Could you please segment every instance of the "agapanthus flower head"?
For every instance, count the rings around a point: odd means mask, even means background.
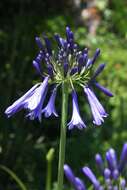
[[[72,93],[72,118],[68,125],[69,129],[76,127],[80,129],[85,128],[86,126],[81,118],[78,105],[76,91],[77,85],[84,89],[85,94],[88,99],[89,104],[92,111],[93,119],[93,123],[96,125],[101,125],[107,115],[105,110],[95,95],[92,88],[95,86],[107,95],[111,97],[112,93],[104,87],[99,84],[96,80],[99,74],[104,70],[105,64],[101,64],[94,73],[93,71],[93,67],[95,64],[96,60],[100,54],[100,49],[97,48],[92,58],[88,57],[88,50],[89,49],[85,48],[81,51],[79,47],[75,41],[73,33],[69,27],[66,27],[66,36],[64,40],[59,34],[55,34],[54,38],[55,38],[57,45],[57,49],[53,50],[51,42],[48,37],[44,34],[40,37],[36,37],[35,39],[39,49],[39,51],[37,55],[33,61],[33,65],[39,75],[40,75],[43,82],[39,83],[18,100],[12,104],[9,108],[7,108],[5,112],[9,117],[13,115],[18,111],[22,109],[28,109],[28,116],[31,120],[37,118],[41,121],[41,116],[43,113],[46,118],[53,115],[57,117],[58,115],[56,111],[55,104],[56,92],[58,87],[64,83],[66,83],[68,87],[68,92]],[[54,86],[52,93],[48,103],[46,107],[43,106],[47,92],[47,89],[50,89],[50,86]]]
[[[101,155],[96,153],[95,158],[98,171],[99,169],[100,175],[98,178],[96,175],[88,166],[84,166],[82,169],[83,173],[88,179],[91,183],[93,187],[92,189],[96,190],[126,190],[127,188],[127,174],[125,168],[126,170],[127,160],[127,154],[126,150],[127,146],[127,144],[126,142],[123,146],[122,153],[121,151],[120,161],[118,161],[116,153],[114,149],[110,148],[106,153],[105,160],[106,162],[103,161]],[[65,165],[70,169],[68,170],[65,170],[64,168],[65,176],[66,176],[68,180],[73,186],[75,190],[76,190],[76,185],[74,185],[75,178],[74,173],[73,176],[69,175],[69,170],[72,172],[73,173],[72,171],[68,165]],[[89,187],[85,189],[87,189],[91,189],[91,187],[89,188]],[[83,181],[82,183],[84,184]]]

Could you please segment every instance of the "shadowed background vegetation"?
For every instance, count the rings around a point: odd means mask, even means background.
[[[87,46],[90,50],[90,55],[92,55],[98,46],[101,50],[101,55],[96,65],[105,62],[107,65],[103,73],[99,76],[98,81],[103,85],[111,90],[115,96],[110,99],[97,90],[96,93],[110,115],[106,120],[103,126],[99,127],[93,126],[88,104],[81,89],[79,89],[78,93],[80,108],[82,116],[87,122],[87,129],[82,131],[77,130],[67,131],[66,161],[73,169],[77,175],[81,175],[80,168],[84,165],[88,165],[94,168],[94,157],[95,153],[99,152],[103,155],[106,150],[111,146],[118,150],[118,155],[123,143],[127,140],[127,50],[127,4],[126,0],[117,1],[113,0],[109,1],[99,0],[94,7],[96,10],[96,18],[100,22],[94,34],[90,31],[88,18],[81,18],[81,13],[83,9],[87,9],[85,1],[80,2],[77,7],[76,1],[72,1],[56,0],[52,1],[48,0],[43,1],[41,0],[34,1],[30,0],[1,0],[0,5],[0,90],[0,164],[4,165],[13,170],[26,185],[29,190],[43,190],[45,185],[46,167],[45,155],[50,147],[55,147],[55,156],[53,164],[53,181],[56,182],[57,172],[58,151],[59,139],[60,118],[51,118],[47,119],[43,118],[41,124],[37,121],[30,121],[25,118],[23,111],[17,114],[14,118],[7,119],[3,111],[15,100],[28,90],[36,82],[41,80],[32,66],[32,61],[36,55],[38,50],[35,41],[35,35],[41,36],[42,32],[46,33],[51,40],[55,48],[55,42],[53,39],[53,33],[60,33],[63,37],[65,34],[65,28],[68,24],[75,33],[75,39],[82,48]],[[17,190],[19,189],[15,182],[2,170],[0,172],[0,190]],[[59,91],[57,95],[56,106],[60,116],[61,106],[61,95]],[[70,96],[69,113],[71,114],[72,107]],[[71,118],[69,114],[68,121]]]

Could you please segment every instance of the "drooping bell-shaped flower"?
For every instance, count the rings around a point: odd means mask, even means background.
[[[57,89],[56,87],[54,88],[48,103],[46,107],[43,109],[42,108],[42,113],[44,113],[44,115],[46,118],[51,116],[52,115],[56,116],[57,118],[58,116],[58,115],[56,111],[55,105],[55,101]]]
[[[69,129],[73,129],[75,127],[79,128],[77,129],[82,129],[86,127],[86,126],[81,117],[79,111],[78,103],[76,91],[74,89],[72,92],[72,102],[73,106],[72,115],[71,121],[68,123],[68,127]]]
[[[94,118],[93,123],[97,125],[101,125],[104,121],[103,117],[107,117],[107,113],[105,111],[103,107],[99,101],[96,97],[92,90],[88,87],[84,87],[84,91],[87,96],[89,104],[90,104],[91,109],[93,117]]]
[[[27,109],[28,111],[28,113],[27,118],[28,116],[31,120],[37,118],[41,121],[41,112],[44,100],[47,92],[48,84],[48,77],[45,77],[44,81],[35,85],[24,95],[16,101],[10,106],[5,110],[6,115],[9,117],[13,115],[17,112],[21,110],[22,109]]]

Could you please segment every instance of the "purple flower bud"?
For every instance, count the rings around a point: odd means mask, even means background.
[[[45,43],[47,50],[47,52],[50,54],[48,55],[52,55],[52,52],[51,43],[47,36],[45,34],[43,35]]]
[[[78,127],[76,128],[81,129],[86,128],[86,126],[80,116],[78,104],[76,91],[74,89],[72,92],[72,98],[73,108],[71,121],[68,123],[68,127],[69,129],[73,129],[74,127]]]
[[[78,60],[78,73],[80,73],[83,65],[84,60],[83,56],[80,56]]]
[[[105,168],[104,171],[104,175],[105,179],[109,179],[111,176],[111,171],[107,168]]]
[[[112,172],[113,179],[116,180],[118,179],[119,175],[119,171],[116,169]]]
[[[41,75],[40,67],[38,62],[34,61],[33,60],[33,65],[39,74]]]
[[[42,61],[44,57],[44,54],[41,50],[35,59],[36,62],[41,63],[41,61]]]
[[[124,168],[127,162],[127,143],[125,143],[123,147],[122,152],[120,158],[119,169],[120,173]]]
[[[92,80],[93,80],[102,72],[105,67],[105,64],[100,64],[99,66],[93,75]]]
[[[100,185],[99,181],[98,181],[93,173],[90,168],[86,167],[85,167],[81,170],[83,170],[83,172],[89,179],[93,184],[95,189],[98,190],[99,190]]]
[[[84,54],[88,54],[88,48],[86,48],[82,51],[83,53]]]
[[[44,50],[44,47],[42,43],[40,38],[39,37],[35,37],[36,42],[39,48],[43,50]]]
[[[74,40],[74,35],[72,31],[70,31],[70,39]]]
[[[86,190],[85,186],[82,180],[77,177],[75,177],[76,185],[76,190]]]
[[[69,43],[71,39],[72,40],[74,38],[73,33],[67,25],[66,30],[66,34],[67,40]]]
[[[70,75],[73,75],[78,72],[78,67],[76,66],[72,68],[70,72]]]
[[[51,64],[47,64],[48,73],[51,78],[53,77],[53,68]]]
[[[102,158],[100,154],[96,154],[95,158],[96,162],[97,165],[102,175],[104,174],[104,164]]]
[[[126,185],[126,183],[125,179],[122,179],[120,182],[120,186],[122,190],[124,190]]]
[[[92,83],[106,95],[110,97],[113,97],[113,94],[107,89],[99,84],[99,83],[96,82]]]
[[[77,185],[75,178],[75,177],[70,167],[66,164],[64,166],[64,171],[65,175],[70,183],[75,187],[76,187],[76,183]]]
[[[113,190],[119,190],[118,186],[116,184],[113,188]]]
[[[85,65],[88,59],[88,55],[87,54],[83,54],[84,64]]]
[[[59,47],[61,47],[60,36],[57,34],[55,34],[54,37],[57,42]]]
[[[104,190],[104,188],[105,187],[101,186],[100,185],[99,190]]]
[[[113,190],[113,186],[111,185],[109,185],[108,188],[108,190]]]
[[[105,111],[103,107],[100,103],[98,99],[97,99],[95,95],[90,88],[86,87],[84,87],[84,91],[87,96],[89,104],[90,104],[91,109],[93,117],[94,118],[93,123],[97,125],[101,125],[104,120],[103,121],[103,117],[107,117],[107,113]]]
[[[92,64],[94,64],[94,63],[99,55],[100,55],[100,49],[98,49],[100,48],[96,49],[94,56],[92,60]]]
[[[92,65],[92,59],[87,59],[86,68],[90,68]]]
[[[60,37],[60,40],[59,38],[61,46],[64,48],[65,48],[67,44],[65,39],[64,39]]]
[[[51,116],[52,115],[56,116],[57,118],[58,116],[58,115],[56,111],[55,105],[55,101],[57,89],[56,86],[53,90],[52,94],[47,105],[43,110],[42,108],[42,114],[43,112],[46,118]]]
[[[45,77],[44,81],[42,83],[34,85],[28,92],[16,101],[10,106],[5,110],[5,114],[9,117],[11,117],[13,115],[17,112],[24,108],[25,109],[27,109],[29,113],[27,116],[28,117],[32,120],[36,118],[38,118],[40,122],[41,120],[41,112],[44,100],[47,93],[48,83],[48,77]]]
[[[67,62],[65,62],[64,65],[64,76],[66,76],[68,72],[69,66]]]
[[[83,180],[81,180],[77,177],[75,177],[70,167],[66,164],[64,166],[64,171],[65,175],[70,183],[72,184],[75,189],[76,190],[86,190],[84,183],[81,181]]]
[[[112,182],[110,178],[106,179],[105,178],[105,182],[107,186],[111,186],[112,184]]]
[[[110,148],[106,153],[106,157],[109,167],[111,170],[112,171],[115,169],[117,169],[117,159],[116,154],[114,149]]]

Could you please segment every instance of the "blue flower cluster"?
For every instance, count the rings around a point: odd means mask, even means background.
[[[96,125],[101,125],[107,115],[105,110],[97,98],[93,91],[92,87],[94,86],[100,89],[104,93],[112,98],[113,94],[105,88],[95,81],[97,77],[103,70],[106,64],[100,64],[94,73],[92,69],[96,60],[100,53],[100,49],[96,49],[94,56],[91,58],[89,58],[88,53],[88,49],[86,48],[81,51],[78,46],[78,45],[74,40],[74,35],[70,28],[66,26],[66,39],[63,39],[60,35],[56,34],[54,36],[57,43],[57,49],[56,51],[52,49],[52,46],[50,41],[46,35],[43,35],[43,41],[38,37],[35,38],[37,44],[39,48],[39,52],[33,62],[33,65],[37,71],[40,76],[41,76],[42,82],[36,84],[26,93],[5,110],[5,114],[9,117],[13,116],[14,114],[22,109],[26,109],[28,112],[27,117],[32,120],[36,118],[40,121],[43,113],[45,117],[49,117],[53,115],[57,117],[58,115],[55,106],[55,101],[57,92],[57,88],[63,83],[67,83],[69,91],[72,95],[72,102],[73,106],[72,111],[72,116],[71,120],[68,124],[69,129],[76,127],[80,129],[85,128],[86,126],[80,115],[77,96],[76,89],[76,84],[83,88],[85,94],[88,100],[91,110],[93,117],[93,123]],[[44,108],[44,103],[47,93],[49,86],[53,86],[51,93],[48,104]]]
[[[92,184],[92,189],[99,190],[127,190],[127,185],[126,174],[124,171],[126,167],[127,161],[127,144],[126,142],[123,146],[122,153],[121,151],[120,161],[118,162],[115,150],[112,148],[109,149],[106,153],[105,159],[106,159],[107,164],[105,165],[100,154],[96,154],[95,158],[97,167],[100,172],[100,176],[98,180],[97,178],[93,172],[89,167],[83,167],[82,170],[85,176],[89,179]],[[75,190],[85,190],[90,188],[86,188],[86,187],[82,180],[75,176],[72,171],[70,167],[66,164],[64,166],[64,171],[66,176],[68,180],[72,185]]]

